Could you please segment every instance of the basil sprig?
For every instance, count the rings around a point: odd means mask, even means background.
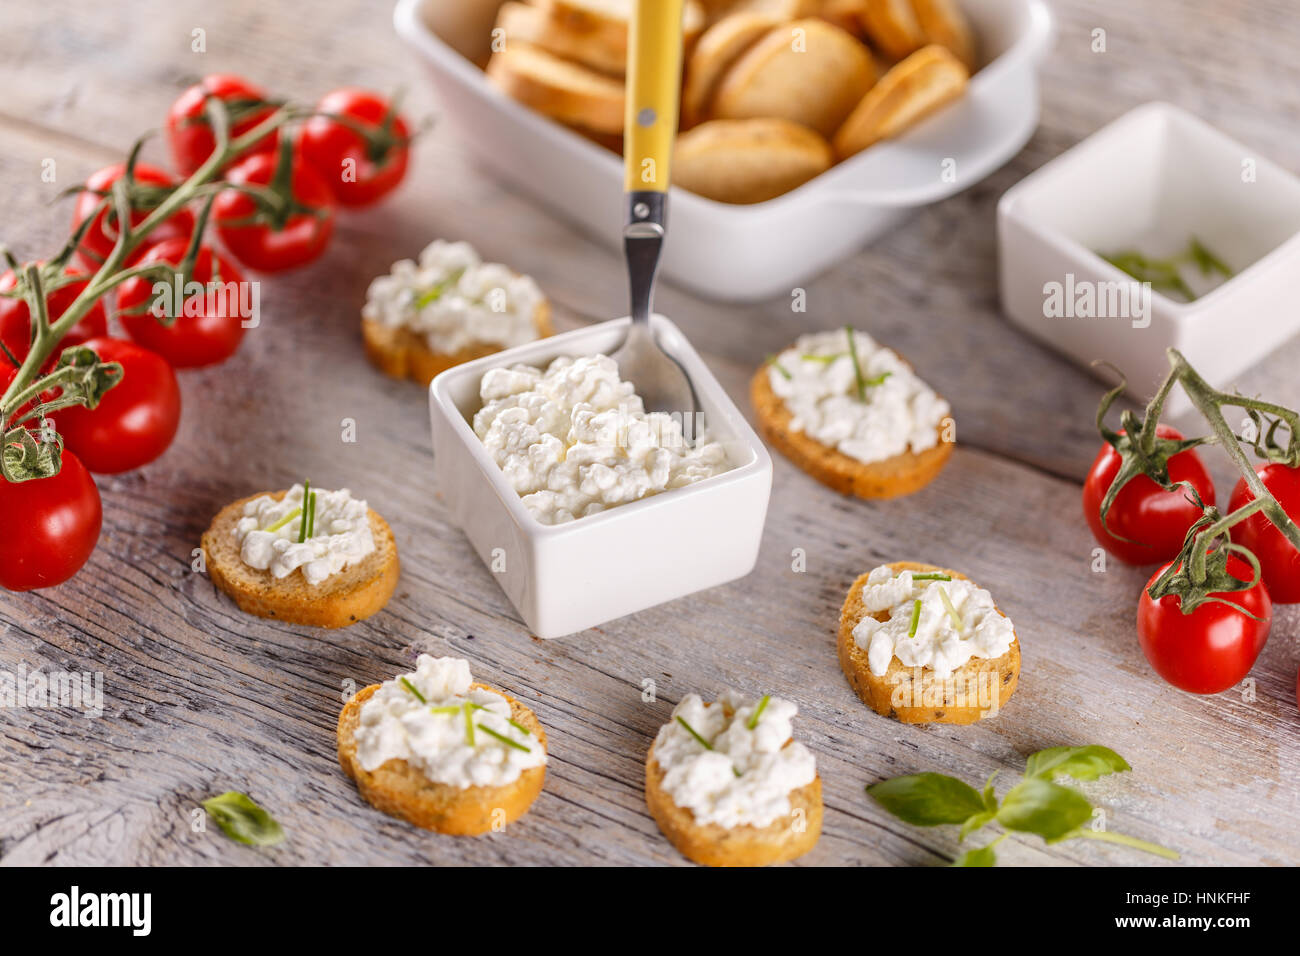
[[[256,846],[270,846],[284,842],[285,835],[279,823],[266,811],[245,794],[237,791],[228,791],[204,801],[200,804],[214,820],[227,836],[239,843]]]
[[[1093,816],[1094,806],[1080,791],[1056,781],[1058,777],[1071,777],[1079,781],[1091,781],[1107,774],[1131,770],[1130,765],[1114,751],[1099,745],[1053,747],[1029,755],[1022,780],[998,801],[991,776],[981,792],[956,777],[937,773],[924,773],[893,778],[866,787],[868,794],[890,813],[907,823],[919,826],[960,825],[960,840],[995,821],[1006,831],[984,846],[968,851],[954,862],[954,866],[992,866],[996,864],[995,846],[1014,832],[1034,833],[1050,844],[1076,838],[1091,838],[1124,845],[1173,860],[1179,859],[1178,852],[1126,835],[1093,830],[1085,826]]]

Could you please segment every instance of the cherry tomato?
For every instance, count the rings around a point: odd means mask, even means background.
[[[96,408],[73,407],[56,412],[53,417],[67,447],[73,449],[88,469],[97,473],[120,473],[138,468],[156,459],[168,448],[176,433],[180,417],[181,397],[174,370],[162,357],[129,341],[104,337],[85,342],[103,361],[121,363],[124,373],[123,378],[105,394]]]
[[[182,175],[188,176],[197,170],[213,152],[216,142],[206,112],[206,101],[210,97],[222,100],[232,113],[230,131],[231,139],[251,130],[276,111],[274,105],[256,106],[267,99],[267,92],[238,76],[229,74],[212,74],[185,90],[168,111],[165,127],[175,165]],[[277,130],[256,143],[245,155],[274,151],[278,140]]]
[[[1100,515],[1101,504],[1121,464],[1121,458],[1109,444],[1104,444],[1092,464],[1083,487],[1083,507],[1086,520],[1095,538],[1110,554],[1129,564],[1149,564],[1170,560],[1181,551],[1187,530],[1203,513],[1181,488],[1167,493],[1145,474],[1134,477],[1116,496],[1103,527]],[[1195,449],[1189,449],[1169,459],[1169,476],[1174,481],[1189,481],[1207,505],[1215,504],[1215,490],[1210,476]],[[1157,427],[1158,437],[1180,440],[1184,437],[1174,428],[1162,424]]]
[[[20,360],[25,358],[30,348],[31,334],[30,310],[25,300],[0,297],[0,340]],[[90,338],[107,334],[107,320],[102,301],[96,301],[85,315],[61,341],[60,348],[78,344]],[[45,296],[51,323],[56,321],[84,289],[89,280],[83,279],[61,287]],[[11,269],[0,276],[0,293],[14,289],[18,281]],[[70,267],[65,271],[69,275],[81,275],[80,271]]]
[[[119,288],[117,299],[118,316],[131,340],[163,356],[174,368],[200,367],[222,362],[235,353],[246,331],[240,306],[244,275],[228,258],[203,245],[186,282],[200,282],[208,291],[185,298],[184,310],[170,326],[162,324],[147,306],[153,295],[154,280],[143,276],[129,280]],[[152,247],[140,263],[166,262],[178,266],[187,251],[188,241],[173,238]]]
[[[214,204],[213,215],[223,243],[239,262],[254,270],[272,272],[294,268],[311,262],[323,253],[332,234],[336,212],[332,193],[313,168],[295,154],[292,165],[291,188],[294,201],[313,212],[292,212],[280,228],[266,222],[247,223],[243,221],[258,214],[258,207],[252,198],[237,190],[227,189],[220,193]],[[226,177],[230,182],[265,186],[273,180],[279,156],[264,153],[249,157],[230,169]]]
[[[1281,603],[1300,603],[1300,553],[1269,520],[1263,513],[1257,512],[1231,528],[1232,539],[1252,551],[1260,561],[1264,580],[1274,601]],[[1265,486],[1293,520],[1300,521],[1300,470],[1280,464],[1271,463],[1259,466],[1256,471]],[[1232,512],[1254,500],[1254,496],[1242,478],[1234,488],[1229,505]]]
[[[58,585],[71,577],[84,565],[97,543],[102,523],[102,507],[99,493],[92,478],[75,454],[64,449],[60,473],[51,477],[12,484],[0,476],[0,522],[7,531],[0,535],[0,585],[14,592]]]
[[[86,190],[78,194],[75,202],[73,224],[74,229],[93,214],[94,219],[78,248],[78,259],[92,272],[96,271],[112,251],[118,236],[116,217],[111,206],[95,211],[102,198],[101,193],[110,193],[112,186],[124,173],[125,165],[120,163],[97,171],[85,182]],[[152,230],[147,238],[151,244],[177,236],[190,237],[195,227],[195,220],[191,212],[183,207]],[[134,169],[135,182],[148,186],[173,186],[175,181],[165,172],[148,164],[138,163]],[[138,206],[132,210],[131,223],[137,225],[150,215],[151,209]],[[144,254],[144,248],[138,248],[126,261],[131,265]]]
[[[341,205],[360,206],[372,203],[396,187],[404,176],[408,164],[410,132],[404,118],[394,113],[389,100],[371,92],[354,88],[342,88],[328,93],[317,105],[318,114],[305,123],[299,138],[299,145],[305,160],[316,168]],[[348,125],[330,117],[338,117],[372,133],[376,138],[370,141]],[[391,116],[387,129],[383,124]]]
[[[1248,590],[1219,595],[1244,608],[1260,620],[1254,619],[1223,603],[1206,602],[1189,614],[1182,614],[1180,597],[1172,594],[1154,602],[1145,589],[1139,601],[1137,624],[1140,645],[1152,666],[1166,681],[1186,691],[1201,694],[1217,693],[1238,684],[1251,669],[1266,643],[1271,623],[1272,605],[1267,586],[1261,581]],[[1243,560],[1233,555],[1228,558],[1228,573],[1243,580],[1251,580],[1253,569]],[[1148,580],[1148,588],[1170,564],[1166,564]]]

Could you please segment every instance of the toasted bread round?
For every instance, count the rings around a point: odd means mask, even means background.
[[[966,67],[944,47],[932,44],[923,48],[891,68],[861,100],[834,136],[833,145],[837,156],[843,160],[880,140],[891,137],[960,96],[965,90],[969,77]]]
[[[574,21],[550,16],[547,11],[534,5],[510,0],[501,6],[495,26],[503,32],[507,48],[513,43],[522,43],[537,47],[605,74],[622,78],[626,67],[626,31],[612,30],[608,37],[601,29],[583,30],[576,27]]]
[[[823,0],[814,14],[837,26],[860,39],[865,38],[864,14],[868,0]]]
[[[487,66],[487,75],[503,92],[522,103],[559,121],[603,133],[617,133],[622,130],[624,118],[624,87],[621,81],[564,59],[535,46],[507,41],[505,48],[494,53]]]
[[[956,56],[972,73],[977,67],[976,40],[967,20],[955,0],[911,0],[911,5],[926,42],[943,46]]]
[[[525,769],[516,781],[503,786],[460,788],[431,781],[403,759],[391,759],[370,772],[361,767],[357,754],[356,731],[359,725],[362,706],[382,685],[376,684],[362,689],[342,708],[337,731],[339,760],[343,770],[356,784],[363,798],[377,809],[422,828],[445,834],[471,836],[490,832],[518,819],[528,810],[542,790],[545,778],[545,765]],[[545,750],[546,732],[531,710],[507,694],[476,682],[473,687],[499,694],[510,703],[513,720],[528,729]]]
[[[865,0],[861,13],[863,24],[869,40],[889,60],[899,60],[911,54],[925,43],[925,37],[909,0]]]
[[[684,133],[677,139],[674,155],[674,182],[683,188],[717,201],[742,204],[762,202],[792,190],[830,167],[832,156],[829,146],[817,133],[795,123],[779,119],[749,119],[745,120],[711,120]]]
[[[870,670],[867,651],[856,646],[852,631],[867,613],[861,597],[869,574],[862,574],[850,588],[841,612],[837,642],[839,662],[848,681],[863,702],[875,712],[908,723],[969,724],[996,714],[1010,699],[1017,687],[1021,659],[1018,638],[1014,638],[1007,652],[997,659],[972,658],[944,681],[928,669],[921,670],[919,682],[913,669],[903,665],[896,655],[883,675],[877,676]],[[894,562],[889,565],[896,573],[906,570],[944,573],[961,580],[969,580],[959,572],[914,562]],[[880,621],[889,620],[887,609],[872,615]],[[990,706],[995,687],[997,691],[997,707]]]
[[[822,0],[736,0],[724,9],[726,13],[751,12],[762,13],[777,17],[783,20],[790,20],[816,15]]]
[[[449,368],[500,351],[502,346],[486,343],[475,343],[454,353],[439,352],[430,349],[424,336],[405,327],[388,325],[373,319],[363,318],[361,325],[365,352],[370,361],[385,374],[395,378],[408,378],[427,386],[435,376]],[[539,337],[547,337],[555,333],[550,318],[549,302],[541,301],[535,310],[534,321]]]
[[[791,427],[793,417],[782,399],[772,390],[767,366],[762,366],[751,380],[751,397],[760,431],[766,441],[812,477],[841,493],[867,499],[886,499],[914,493],[932,481],[942,469],[951,455],[955,442],[945,439],[943,427],[939,429],[940,439],[937,445],[918,453],[906,452],[871,463],[862,462]]]
[[[782,21],[769,13],[743,11],[724,16],[706,30],[696,44],[686,65],[682,91],[681,128],[687,129],[706,119],[713,95],[720,80],[730,66],[751,46]]]
[[[312,586],[298,572],[277,580],[270,571],[251,568],[242,561],[239,543],[233,533],[246,503],[263,495],[257,494],[232,503],[218,513],[201,540],[207,572],[218,589],[230,596],[241,610],[260,617],[275,618],[294,624],[327,628],[342,628],[375,614],[387,604],[395,589],[401,571],[393,533],[382,517],[371,508],[369,518],[376,549],[362,560]],[[278,501],[288,491],[266,493]]]
[[[664,771],[657,762],[653,744],[646,758],[646,803],[652,816],[668,840],[687,858],[699,864],[721,867],[762,866],[792,860],[810,851],[819,839],[823,815],[823,806],[820,777],[790,793],[791,813],[764,827],[745,825],[729,828],[714,824],[698,824],[689,809],[678,806],[663,788]]]
[[[555,27],[586,38],[607,48],[611,54],[620,56],[625,62],[627,50],[628,26],[635,0],[533,0],[533,5],[543,13]],[[683,45],[689,47],[705,26],[706,14],[703,6],[696,0],[684,0],[682,16]]]
[[[869,52],[856,38],[824,20],[812,18],[794,21],[773,28],[735,61],[722,78],[713,97],[711,115],[721,118],[780,118],[799,123],[829,138],[876,81],[876,71]]]

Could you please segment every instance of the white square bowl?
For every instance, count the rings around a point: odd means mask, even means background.
[[[541,368],[560,355],[576,356],[610,352],[623,341],[629,320],[624,318],[557,335],[456,366],[438,375],[429,386],[436,485],[450,512],[533,633],[542,638],[562,637],[673,599],[747,575],[756,563],[772,483],[772,461],[765,447],[680,330],[662,315],[653,317],[659,341],[683,364],[695,385],[709,432],[722,443],[733,468],[723,474],[559,525],[543,525],[529,512],[470,426],[480,406],[479,381],[488,369],[523,363]]]
[[[983,66],[973,77],[964,96],[895,139],[874,145],[785,195],[752,206],[720,203],[674,187],[661,271],[667,278],[707,297],[731,301],[754,301],[788,293],[806,280],[848,256],[916,210],[973,185],[1013,157],[1036,129],[1039,109],[1037,66],[1051,38],[1051,17],[1043,0],[966,0],[962,4],[979,39]],[[437,90],[446,121],[470,150],[498,176],[612,247],[621,248],[623,213],[623,158],[507,97],[493,85],[473,59],[486,52],[499,0],[399,0],[394,13],[396,31],[423,62]]]
[[[1050,346],[1088,366],[1097,359],[1113,363],[1126,376],[1136,394],[1148,399],[1168,371],[1167,348],[1178,348],[1211,383],[1223,387],[1300,328],[1294,296],[1300,277],[1300,180],[1185,111],[1166,103],[1152,102],[1132,110],[1030,175],[1005,193],[998,206],[1001,306],[1011,321]],[[1183,250],[1194,236],[1233,269],[1235,275],[1192,302],[1175,301],[1156,291],[1150,293],[1149,319],[1047,317],[1047,283],[1113,283],[1133,280],[1098,254],[1134,249],[1160,258]],[[1176,414],[1189,406],[1177,389],[1169,409]],[[1099,377],[1114,380],[1105,369],[1096,369]]]

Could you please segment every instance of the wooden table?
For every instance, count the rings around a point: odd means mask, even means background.
[[[808,314],[793,314],[787,301],[731,308],[664,287],[656,304],[685,329],[742,407],[752,368],[804,330],[856,322],[908,356],[956,408],[960,447],[938,482],[908,499],[880,504],[839,498],[779,458],[759,567],[748,577],[560,641],[533,639],[434,495],[425,393],[381,376],[361,356],[357,314],[369,279],[436,236],[469,239],[487,256],[534,275],[556,304],[563,329],[625,313],[625,282],[620,259],[484,175],[445,128],[424,139],[399,199],[343,220],[325,262],[263,284],[263,322],[228,366],[183,375],[185,410],[178,442],[159,462],[137,473],[100,479],[106,521],[98,551],[74,581],[47,592],[0,595],[0,669],[102,671],[107,709],[98,720],[67,710],[0,710],[0,862],[67,863],[682,863],[648,816],[642,796],[644,752],[675,701],[688,692],[772,691],[798,702],[797,733],[817,754],[827,809],[821,843],[801,864],[944,864],[960,852],[952,829],[922,831],[896,822],[865,797],[863,786],[886,776],[936,769],[977,781],[1001,770],[1004,790],[1032,750],[1063,743],[1104,743],[1126,756],[1134,772],[1086,786],[1116,830],[1173,846],[1189,864],[1300,864],[1300,722],[1295,699],[1300,613],[1284,608],[1255,670],[1255,699],[1234,691],[1203,699],[1177,691],[1152,674],[1134,638],[1134,605],[1146,574],[1129,568],[1090,571],[1093,543],[1079,515],[1080,482],[1099,443],[1091,424],[1100,388],[1086,373],[1021,336],[999,314],[995,282],[994,204],[1009,185],[1122,112],[1157,97],[1181,104],[1291,169],[1300,171],[1300,21],[1289,1],[1057,2],[1058,40],[1044,67],[1042,126],[1023,152],[994,176],[919,216],[808,286]],[[69,209],[47,207],[54,194],[123,155],[137,132],[157,127],[180,84],[207,71],[232,70],[306,101],[339,83],[409,88],[409,112],[436,115],[437,105],[389,25],[387,4],[320,2],[309,17],[287,2],[10,3],[0,41],[0,189],[5,239],[23,259],[49,254],[63,241]],[[419,651],[469,657],[478,676],[517,695],[537,712],[553,742],[546,789],[528,816],[501,834],[471,840],[426,835],[369,808],[336,766],[334,726],[345,692],[407,669]],[[859,572],[900,557],[959,567],[992,589],[1020,632],[1025,660],[1019,694],[998,718],[970,728],[904,726],[869,713],[852,694],[835,661],[834,633],[842,595]],[[313,631],[241,615],[190,563],[202,529],[226,501],[306,476],[365,495],[394,526],[403,560],[403,579],[386,612],[342,632]],[[196,802],[228,788],[248,791],[283,823],[290,839],[276,850],[253,850],[190,826]],[[1005,863],[1147,864],[1155,858],[1082,840],[1047,848],[1035,837],[1004,843]],[[1242,388],[1300,404],[1300,341],[1241,378]],[[1107,53],[1091,52],[1091,32],[1106,29]],[[341,441],[342,419],[356,419],[357,442]],[[792,549],[805,549],[807,572],[792,572]],[[206,30],[206,53],[190,51],[194,29]],[[654,680],[658,700],[642,701],[644,680]],[[46,159],[55,160],[56,182],[40,178]]]

